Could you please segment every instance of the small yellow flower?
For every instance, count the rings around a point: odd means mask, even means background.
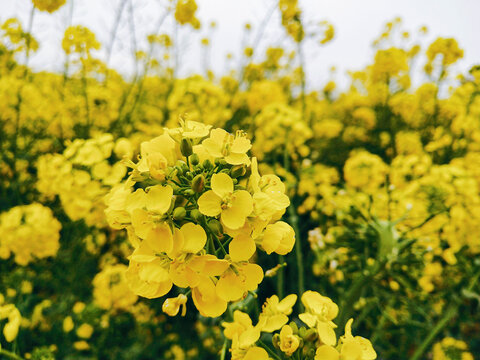
[[[167,298],[164,302],[162,306],[162,311],[166,313],[170,316],[175,316],[179,313],[180,307],[182,307],[182,311],[181,315],[184,316],[186,315],[186,303],[188,299],[184,294],[181,294],[174,298]]]
[[[93,333],[94,329],[93,328],[90,324],[84,323],[76,330],[76,332],[77,336],[81,338],[86,339],[90,338]]]
[[[237,132],[235,136],[222,129],[218,128],[212,130],[210,133],[210,137],[206,139],[202,142],[203,147],[205,148],[210,155],[216,158],[224,158],[227,163],[233,165],[250,165],[250,161],[247,153],[252,147],[250,140],[246,138],[245,134],[241,132]]]
[[[276,294],[267,299],[262,308],[262,312],[259,318],[259,324],[261,324],[262,331],[271,333],[272,332],[279,329],[288,322],[288,315],[292,314],[292,309],[297,299],[297,295],[293,294],[286,296],[281,302]]]
[[[211,184],[212,189],[203,194],[198,200],[199,210],[202,214],[213,217],[220,215],[220,219],[225,226],[231,229],[238,229],[243,226],[247,218],[251,213],[253,209],[253,201],[249,192],[244,190],[238,190],[234,191],[234,187],[233,180],[226,173],[220,173],[212,175]]]
[[[300,343],[300,338],[296,335],[293,334],[293,329],[288,325],[284,325],[281,330],[280,333],[280,350],[286,354],[287,356],[291,356],[298,348]]]

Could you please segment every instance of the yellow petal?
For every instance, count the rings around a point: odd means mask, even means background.
[[[250,165],[250,160],[247,154],[243,153],[230,153],[229,155],[225,156],[225,160],[228,164],[235,165],[239,165],[243,164]]]
[[[329,323],[322,321],[318,321],[317,324],[317,329],[320,340],[325,344],[333,346],[336,344],[336,335],[333,327]]]
[[[143,239],[145,239],[153,224],[149,218],[147,211],[140,208],[137,208],[132,211],[131,219],[133,228],[137,236]]]
[[[200,251],[205,246],[207,239],[206,233],[202,227],[198,225],[191,223],[187,223],[182,226],[180,230],[183,235],[184,239],[183,252],[190,253],[196,253]]]
[[[224,173],[217,173],[219,174],[214,174],[211,179],[211,187],[215,194],[222,198],[222,199],[228,195],[233,193],[234,189],[234,186],[233,181],[230,176]]]
[[[125,210],[130,213],[135,209],[141,209],[145,207],[146,203],[146,195],[143,189],[137,189],[136,191],[127,195],[125,203]]]
[[[221,216],[221,220],[227,228],[234,229],[232,230],[238,229],[244,225],[247,216],[252,212],[253,208],[253,201],[249,193],[245,190],[241,190],[235,192],[231,198],[231,207],[223,210]]]
[[[168,186],[154,185],[156,186],[150,187],[146,197],[146,206],[149,211],[154,211],[158,213],[163,214],[167,212],[170,207],[173,195],[173,191],[172,187]]]
[[[198,200],[199,211],[204,215],[213,217],[219,215],[222,211],[221,207],[221,203],[222,199],[211,190],[210,190],[205,193],[201,195],[201,196]]]
[[[251,347],[247,352],[244,357],[243,360],[268,360],[269,358],[268,354],[265,349],[258,347]]]
[[[158,254],[162,253],[166,253],[171,251],[173,247],[173,238],[170,227],[165,223],[155,224],[148,233],[145,239],[145,241],[154,252]]]
[[[227,307],[227,302],[223,300],[216,295],[215,286],[209,278],[206,278],[200,282],[198,286],[192,289],[192,298],[196,307],[199,311],[202,316],[211,317],[217,317],[221,315],[226,311]]]
[[[231,151],[235,153],[245,153],[249,150],[250,150],[252,146],[250,140],[245,137],[238,137],[234,139],[234,140],[231,147]]]
[[[248,261],[252,257],[255,252],[256,248],[255,242],[253,240],[250,236],[244,234],[240,234],[231,241],[229,245],[229,253],[231,258],[233,262],[242,261]]]
[[[216,292],[218,296],[222,299],[227,302],[232,301],[239,300],[243,295],[245,291],[244,285],[239,277],[233,272],[229,271],[229,272],[222,276],[219,280],[216,285]]]
[[[327,345],[321,345],[316,351],[315,360],[338,360],[340,359],[340,355],[336,349],[331,346]]]
[[[246,290],[251,291],[256,290],[258,286],[258,284],[262,282],[264,276],[263,271],[263,270],[259,265],[255,264],[247,264],[242,267],[242,270],[246,278],[245,280]]]
[[[279,303],[277,308],[279,311],[288,315],[292,312],[292,308],[295,304],[297,300],[297,295],[295,294],[290,294],[281,301]]]
[[[270,333],[276,330],[280,329],[287,323],[289,319],[287,318],[289,317],[284,314],[275,314],[277,315],[270,316],[262,315],[265,319],[264,325],[262,327],[262,331],[266,332],[270,332]]]

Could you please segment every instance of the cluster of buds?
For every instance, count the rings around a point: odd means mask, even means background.
[[[149,298],[155,298],[167,295],[174,285],[185,289],[181,295],[191,294],[195,305],[203,316],[216,317],[224,313],[228,303],[242,299],[248,292],[256,290],[264,275],[261,267],[251,261],[258,248],[269,254],[273,252],[284,255],[292,250],[295,240],[295,233],[289,225],[279,220],[289,204],[284,185],[276,175],[260,176],[256,159],[248,156],[251,144],[245,133],[239,131],[233,135],[222,129],[191,121],[182,121],[179,128],[165,130],[163,135],[142,144],[138,163],[128,161],[128,165],[132,170],[126,182],[114,187],[106,198],[108,223],[115,229],[126,229],[130,241],[134,248],[126,275],[130,287],[137,295]],[[164,307],[170,315],[178,313],[180,306],[184,306],[186,301],[183,297],[167,299],[168,303]]]

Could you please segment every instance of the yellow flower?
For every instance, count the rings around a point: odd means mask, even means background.
[[[314,360],[340,360],[340,353],[333,347],[329,345],[321,345],[321,346],[317,348]]]
[[[299,315],[300,320],[301,320],[311,328],[316,328],[320,339],[325,345],[335,345],[336,339],[335,330],[336,326],[332,321],[338,314],[338,306],[330,299],[321,295],[317,292],[311,291],[306,291],[302,296],[301,301],[305,306],[306,312]]]
[[[233,238],[229,245],[229,253],[231,260],[235,262],[244,261],[248,261],[254,254],[256,250],[256,245],[254,241],[251,236],[240,233]]]
[[[249,348],[245,355],[244,354],[243,360],[269,360],[270,358],[266,350],[262,348],[258,347],[253,347]]]
[[[22,319],[21,315],[19,311],[13,304],[9,304],[3,305],[0,304],[0,320],[7,319],[7,323],[4,325],[3,332],[6,341],[11,342],[17,337],[19,329]]]
[[[74,329],[74,323],[71,316],[68,316],[64,319],[63,324],[63,331],[67,333]]]
[[[37,8],[41,11],[46,11],[50,13],[54,12],[66,3],[66,0],[32,0],[33,4]]]
[[[140,246],[133,252],[130,258],[130,263],[125,275],[128,284],[131,290],[137,295],[148,298],[155,298],[163,296],[170,291],[172,284],[169,274],[169,270],[170,260],[166,257],[156,256],[155,252],[143,241]]]
[[[178,0],[176,5],[175,12],[175,18],[179,24],[183,25],[189,23],[195,28],[199,28],[200,24],[198,20],[195,16],[195,13],[197,9],[197,5],[195,0]]]
[[[202,144],[209,154],[215,158],[224,158],[227,163],[233,165],[250,165],[250,160],[247,154],[251,147],[252,146],[250,141],[242,131],[238,131],[235,136],[222,129],[219,128],[211,130],[210,137],[204,140]]]
[[[357,360],[372,360],[376,359],[377,355],[370,341],[360,336],[353,336],[351,330],[351,326],[354,320],[350,318],[345,326],[345,335],[340,338],[340,344],[341,348],[340,352],[341,356],[341,359],[350,360],[348,359]]]
[[[170,316],[175,316],[178,314],[180,307],[182,307],[182,311],[181,315],[185,317],[186,311],[186,303],[188,299],[184,294],[181,294],[174,298],[167,298],[164,302],[162,306],[162,311],[166,313]]]
[[[256,290],[259,284],[263,279],[263,270],[258,264],[245,263],[247,264],[239,264],[235,266],[235,271],[232,269],[228,269],[220,278],[216,285],[216,291],[218,296],[225,301],[235,301],[241,299],[246,292]]]
[[[262,246],[268,255],[274,252],[280,255],[286,255],[292,250],[295,243],[295,233],[292,227],[283,221],[279,221],[275,223],[268,225],[265,230],[263,237]]]
[[[84,323],[76,330],[76,332],[77,336],[81,338],[86,339],[90,338],[93,333],[94,329],[93,328],[90,324]]]
[[[248,191],[242,190],[238,190],[234,191],[234,187],[233,180],[226,173],[221,173],[212,175],[211,184],[212,189],[203,194],[198,200],[199,210],[202,214],[213,217],[220,215],[220,219],[224,225],[231,229],[237,229],[243,226],[247,218],[251,213],[253,209],[253,201],[251,196]]]
[[[199,311],[202,316],[211,317],[218,317],[226,311],[227,307],[227,302],[218,296],[216,290],[215,285],[211,279],[207,277],[203,277],[200,281],[197,287],[192,289],[192,298],[196,307]]]
[[[261,324],[262,331],[271,333],[272,332],[279,329],[288,322],[288,315],[292,314],[292,309],[297,299],[297,295],[293,294],[286,296],[281,302],[276,294],[272,296],[266,300],[262,307],[262,311],[259,318],[259,324]]]
[[[122,309],[128,311],[133,304],[137,301],[137,296],[132,292],[128,286],[125,274],[128,267],[120,263],[115,265],[108,265],[99,273],[95,276],[92,282],[93,286],[94,286],[93,293],[94,300],[96,305],[103,309],[109,310]]]
[[[300,343],[300,338],[297,336],[293,334],[293,329],[288,325],[284,325],[281,330],[280,333],[280,350],[286,354],[287,356],[291,356],[298,348]]]

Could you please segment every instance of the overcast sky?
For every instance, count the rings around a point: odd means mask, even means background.
[[[430,31],[423,41],[427,43],[439,36],[456,38],[465,52],[465,58],[456,66],[459,71],[468,70],[472,65],[480,63],[480,22],[478,18],[480,11],[480,0],[300,0],[304,21],[327,20],[334,24],[336,31],[335,40],[324,47],[309,46],[306,52],[309,85],[324,83],[328,77],[328,69],[334,64],[337,69],[337,77],[342,81],[347,70],[360,69],[373,59],[372,41],[383,29],[385,22],[399,16],[404,20],[404,28],[415,34],[421,26],[426,25]],[[241,48],[245,22],[259,25],[273,4],[273,0],[198,0],[198,16],[204,26],[199,34],[181,29],[179,37],[182,50],[180,76],[201,71],[202,59],[199,40],[208,33],[208,24],[214,20],[218,25],[213,34],[210,52],[210,66],[218,72],[226,69],[225,55],[232,52],[237,58]],[[72,0],[68,0],[66,5],[53,15],[36,12],[33,31],[40,43],[40,49],[32,58],[31,63],[36,69],[59,70],[63,68],[63,55],[60,45],[64,30],[68,23]],[[96,33],[98,39],[104,44],[108,43],[118,6],[121,0],[74,0],[72,23],[87,26]],[[131,0],[134,5],[134,19],[137,47],[145,46],[145,35],[153,32],[168,0]],[[128,18],[128,7],[123,15],[110,64],[126,75],[132,72],[133,64],[130,56],[132,47],[131,34]],[[31,5],[30,0],[0,0],[0,22],[16,15],[26,27]],[[278,13],[271,18],[261,42],[259,46],[285,45]],[[160,32],[172,32],[173,24],[166,20]]]

